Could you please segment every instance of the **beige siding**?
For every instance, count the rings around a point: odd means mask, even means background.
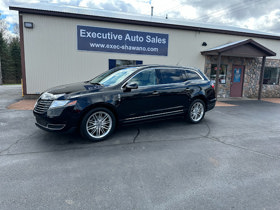
[[[231,42],[237,41],[250,38],[246,37],[199,32],[159,28],[143,26],[138,26],[77,19],[55,17],[39,15],[31,15],[23,14],[23,22],[34,22],[34,29],[24,29],[25,57],[26,71],[27,94],[37,94],[51,87],[63,84],[87,80],[108,69],[108,59],[116,59],[143,60],[143,64],[164,64],[175,65],[194,66],[204,70],[205,59],[199,52]],[[148,32],[164,33],[169,34],[169,43],[168,56],[158,56],[112,53],[95,52],[91,51],[77,51],[77,25],[93,26],[120,29],[132,30]],[[280,53],[279,41],[264,39],[252,38],[277,53],[278,60]],[[207,46],[203,48],[202,43],[207,41]]]

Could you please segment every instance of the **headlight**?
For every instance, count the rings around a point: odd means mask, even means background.
[[[56,94],[56,95],[46,92],[42,94],[40,98],[44,100],[54,100],[66,94]]]
[[[50,109],[52,108],[56,108],[66,106],[73,106],[77,103],[76,99],[75,101],[67,100],[54,100],[51,105],[50,108]]]

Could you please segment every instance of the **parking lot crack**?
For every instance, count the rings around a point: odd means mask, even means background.
[[[206,128],[207,126],[208,131],[206,135],[203,135],[201,136],[212,141],[218,142],[223,144],[229,146],[240,149],[244,150],[257,154],[268,157],[274,159],[280,159],[280,157],[278,156],[273,155],[266,153],[255,150],[250,149],[246,147],[241,146],[234,144],[229,143],[221,140],[221,139],[216,137],[210,136],[211,132],[211,129],[208,123],[206,122],[205,121]]]
[[[207,134],[202,137],[208,137],[210,135],[211,131],[211,129],[208,123],[206,121],[205,124],[208,130]]]
[[[2,150],[0,150],[0,155],[3,155],[4,152],[7,152],[8,155],[10,149],[14,146],[16,145],[21,141],[26,139],[27,138],[34,136],[36,134],[32,134],[34,135],[31,135],[27,137],[23,137],[17,140],[9,146],[6,148]]]
[[[135,143],[138,136],[139,136],[140,132],[140,128],[137,128],[137,132],[133,140],[133,143]]]
[[[15,145],[19,143],[22,139],[18,139],[18,140],[6,148],[0,151],[0,155],[2,155],[2,153],[7,152]]]
[[[260,155],[265,156],[272,159],[280,159],[280,157],[278,156],[273,155],[266,153],[255,150],[250,149],[246,147],[241,146],[233,144],[223,141],[216,137],[208,136],[203,136],[206,138],[212,141],[218,142],[228,146],[244,150]]]

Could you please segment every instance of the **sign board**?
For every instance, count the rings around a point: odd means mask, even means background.
[[[168,54],[168,34],[156,33],[137,31],[126,30],[107,28],[85,26],[77,25],[77,40],[78,50],[109,52],[117,53],[138,54],[148,55],[167,56]]]

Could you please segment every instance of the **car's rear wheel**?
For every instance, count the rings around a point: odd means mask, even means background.
[[[95,108],[88,112],[84,117],[81,123],[80,130],[82,136],[92,141],[100,141],[105,139],[112,134],[115,128],[116,120],[114,114],[109,110],[105,108]]]
[[[192,123],[198,123],[204,118],[205,112],[205,103],[200,99],[195,99],[191,104],[188,111],[187,115],[187,119]]]

